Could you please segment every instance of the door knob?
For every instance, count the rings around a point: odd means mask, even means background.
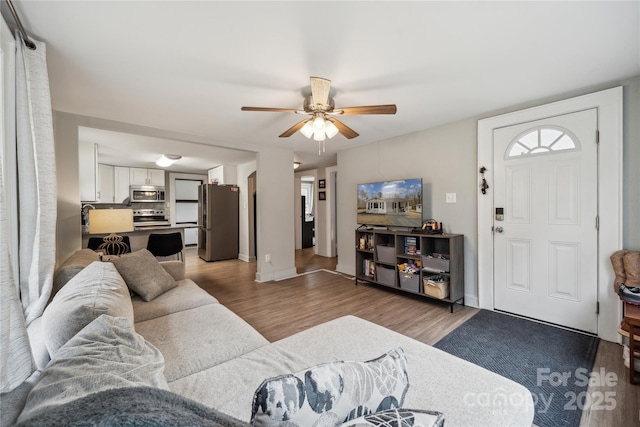
[[[503,232],[503,228],[499,226],[495,228],[495,231],[499,233],[502,233]]]

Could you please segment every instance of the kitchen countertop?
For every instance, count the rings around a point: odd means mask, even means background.
[[[195,228],[199,227],[195,224],[172,224],[169,226],[150,226],[134,227],[134,231],[117,233],[115,234],[121,235],[138,234],[153,231],[172,230],[182,230],[188,228]],[[104,236],[110,233],[91,233],[83,231],[83,235],[100,236]]]

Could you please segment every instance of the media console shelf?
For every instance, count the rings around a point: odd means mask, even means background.
[[[437,235],[417,234],[405,231],[374,230],[358,229],[355,236],[356,250],[356,286],[359,280],[400,290],[450,304],[450,309],[453,313],[453,305],[459,302],[464,306],[464,236],[460,234],[441,234]],[[407,263],[419,264],[419,271],[414,274],[406,274],[399,271],[398,266]]]

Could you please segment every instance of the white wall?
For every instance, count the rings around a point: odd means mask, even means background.
[[[319,234],[322,233],[326,242],[326,253],[319,252],[319,255],[331,257],[337,256],[337,233],[336,226],[337,222],[336,207],[336,193],[335,189],[337,177],[337,166],[333,166],[325,169],[326,189],[326,196],[327,202],[324,210],[326,217],[326,225],[324,229],[319,229]]]
[[[266,148],[257,153],[257,236],[257,269],[256,280],[261,281],[276,280],[296,275],[293,230],[291,226],[294,222],[294,197],[293,151],[289,149]],[[271,257],[269,263],[264,259],[267,254]]]
[[[338,153],[338,177],[339,183],[337,191],[339,271],[350,274],[355,272],[354,230],[356,226],[356,187],[357,183],[405,178],[422,177],[424,182],[424,218],[432,217],[444,223],[445,232],[465,233],[465,302],[471,305],[477,305],[477,199],[479,190],[476,186],[478,173],[476,162],[477,156],[477,120],[493,116],[618,86],[623,86],[624,105],[623,180],[623,246],[628,249],[640,250],[640,170],[637,166],[640,158],[640,75],[626,80],[612,82],[511,107],[430,129]],[[445,205],[444,198],[446,192],[456,192],[458,203]]]
[[[248,185],[248,178],[252,173],[256,171],[257,163],[255,160],[250,162],[237,166],[237,184],[239,188],[240,194],[239,225],[239,259],[246,261],[255,261],[255,257],[251,253],[249,222],[250,217],[249,210],[251,206],[250,199],[252,195]]]

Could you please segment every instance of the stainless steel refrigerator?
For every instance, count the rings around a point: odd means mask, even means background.
[[[198,191],[198,256],[206,261],[214,261],[238,258],[239,246],[239,187],[232,185],[224,185],[204,184],[199,186]]]

